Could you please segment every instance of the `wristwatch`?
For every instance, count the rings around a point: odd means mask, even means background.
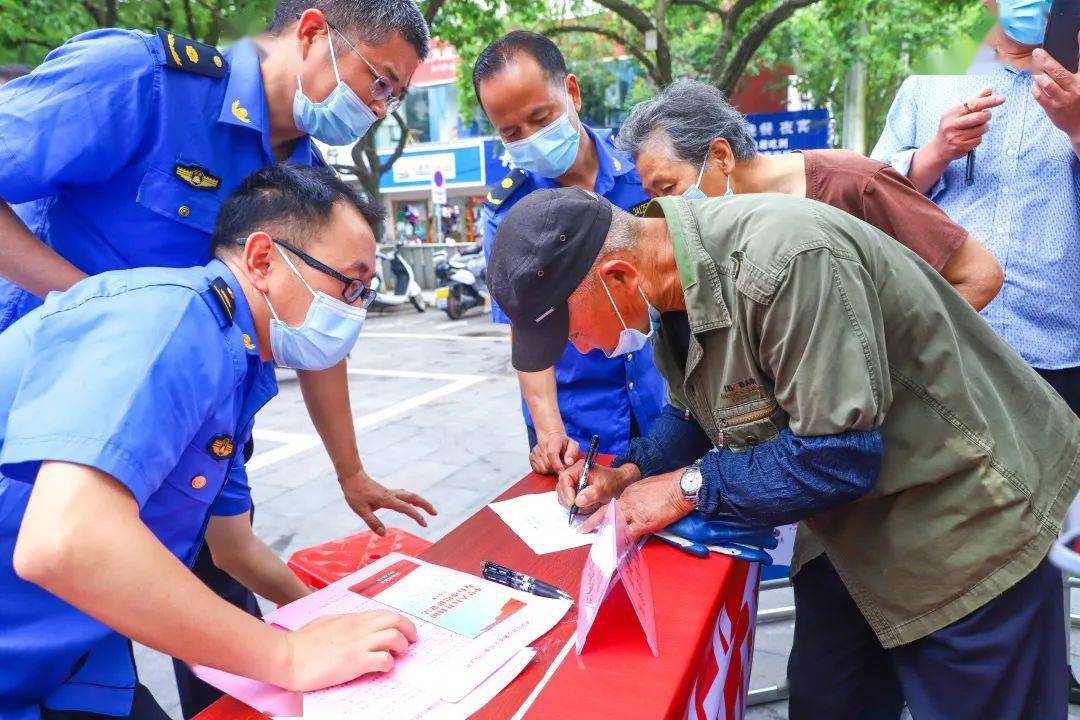
[[[680,478],[679,484],[682,494],[685,499],[696,507],[699,493],[702,483],[702,474],[700,468],[700,462],[697,462],[685,469]]]

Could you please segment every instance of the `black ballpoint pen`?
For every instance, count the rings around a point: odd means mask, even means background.
[[[547,598],[573,600],[569,594],[555,586],[489,561],[483,561],[482,566],[482,574],[485,579],[525,592]]]
[[[582,470],[576,489],[575,498],[587,485],[589,473],[594,462],[598,451],[599,439],[598,435],[594,435],[591,440],[590,444]],[[572,504],[569,510],[568,524],[572,526],[574,518],[577,516],[579,510],[575,500]]]

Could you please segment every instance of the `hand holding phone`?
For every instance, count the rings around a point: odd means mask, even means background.
[[[1043,49],[1066,70],[1073,75],[1078,74],[1080,62],[1080,0],[1055,0],[1051,8],[1044,37]]]

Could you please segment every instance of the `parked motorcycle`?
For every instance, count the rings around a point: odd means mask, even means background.
[[[475,307],[483,308],[489,295],[486,283],[486,261],[481,245],[477,245],[461,249],[453,258],[449,258],[447,251],[441,250],[433,254],[436,277],[439,287],[436,291],[436,306],[443,308],[451,320],[458,320],[469,310]]]
[[[377,259],[388,261],[394,277],[394,289],[392,293],[386,289],[382,273],[382,263],[377,261],[376,272],[371,282],[371,288],[377,291],[377,296],[371,307],[378,309],[384,309],[403,305],[410,301],[419,313],[425,311],[421,288],[415,277],[414,272],[411,266],[400,253],[400,248],[404,243],[398,241],[390,252],[377,252]]]

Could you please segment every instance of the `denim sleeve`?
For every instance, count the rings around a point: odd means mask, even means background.
[[[639,467],[643,477],[650,477],[690,465],[700,459],[713,445],[693,418],[689,418],[675,406],[668,404],[661,411],[650,427],[648,435],[632,439],[626,451],[614,461],[614,468],[626,463],[633,463]]]
[[[737,453],[725,448],[708,452],[701,464],[703,480],[697,506],[704,516],[732,515],[751,524],[774,526],[792,523],[855,500],[873,487],[882,467],[882,439],[879,430],[852,431],[820,436],[800,436],[785,428],[776,439],[746,451]]]

